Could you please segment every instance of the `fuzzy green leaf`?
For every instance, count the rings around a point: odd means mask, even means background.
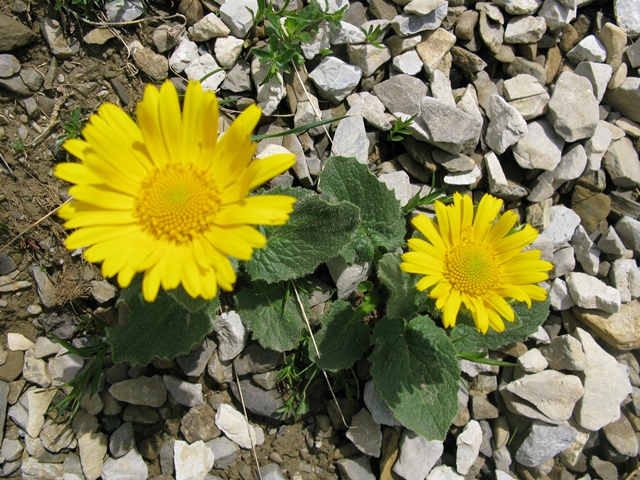
[[[400,421],[408,428],[430,440],[443,440],[458,409],[457,393],[460,373],[455,355],[455,350],[442,328],[438,328],[428,316],[419,316],[408,322],[398,319],[385,318],[376,325],[373,335],[376,349],[370,358],[372,364],[371,371],[377,390]]]
[[[331,310],[321,318],[322,328],[314,337],[320,353],[320,357],[318,357],[313,344],[309,344],[309,357],[319,368],[327,370],[339,370],[349,368],[358,360],[370,345],[370,335],[369,328],[362,323],[363,313],[359,310],[354,310],[348,302],[338,301],[331,305]]]
[[[243,289],[237,296],[238,313],[253,333],[253,338],[257,340],[263,347],[281,352],[291,350],[299,346],[302,330],[306,327],[295,298],[294,292],[290,291],[290,285],[286,283],[268,284],[260,280],[252,283],[252,288]]]
[[[340,252],[348,263],[357,262],[371,261],[378,246],[390,251],[402,246],[405,233],[405,222],[400,210],[400,205],[393,192],[389,190],[387,186],[370,173],[367,166],[359,163],[355,158],[339,157],[330,157],[327,162],[319,178],[318,189],[333,202],[347,201],[357,206],[360,210],[361,224],[354,233],[351,242]]]
[[[253,280],[263,280],[269,282],[276,282],[301,277],[312,272],[322,263],[335,256],[348,242],[359,223],[357,207],[346,202],[330,204],[311,191],[297,188],[273,189],[269,193],[295,196],[298,200],[288,223],[277,227],[264,227],[268,242],[265,248],[255,251],[251,260],[244,265]]]
[[[406,273],[399,268],[401,261],[400,255],[395,253],[388,253],[382,257],[378,264],[377,270],[378,278],[387,288],[390,293],[389,299],[386,303],[386,316],[390,318],[398,318],[409,319],[419,311],[419,306],[426,297],[416,289],[417,276]]]
[[[460,314],[457,320],[456,325],[450,332],[450,338],[458,352],[475,352],[496,349],[506,344],[525,340],[536,331],[549,315],[550,299],[540,302],[532,302],[532,306],[529,310],[525,303],[516,302],[512,305],[516,318],[514,322],[505,322],[505,331],[501,333],[490,330],[484,335],[478,332],[472,320],[468,315]]]
[[[208,302],[204,305],[200,305],[197,311],[191,312],[171,295],[161,290],[155,301],[149,304],[143,299],[141,291],[141,281],[133,281],[131,286],[123,290],[117,304],[121,310],[129,314],[129,318],[123,326],[107,328],[107,341],[112,347],[113,359],[115,363],[128,362],[132,364],[148,365],[154,358],[169,359],[189,352],[193,346],[200,343],[206,335],[212,331],[215,318],[215,309],[220,305],[217,299]],[[194,306],[199,302],[192,299]]]

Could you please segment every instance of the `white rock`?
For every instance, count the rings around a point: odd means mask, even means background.
[[[267,82],[263,83],[269,71],[269,65],[260,63],[258,59],[254,57],[251,64],[251,70],[253,78],[257,91],[257,100],[259,105],[263,111],[263,115],[268,116],[275,112],[280,102],[286,95],[286,90],[284,86],[281,73],[279,72]]]
[[[609,272],[609,277],[613,287],[617,289],[620,293],[622,303],[626,303],[640,296],[640,271],[634,259],[619,259],[614,261]]]
[[[48,368],[52,381],[52,386],[59,386],[74,379],[79,371],[84,367],[84,359],[81,357],[71,353],[67,350],[63,348],[48,362]]]
[[[532,348],[519,357],[518,357],[516,362],[518,366],[523,372],[533,374],[541,372],[548,366],[548,362],[543,356],[539,349],[535,348]]]
[[[466,475],[478,456],[483,437],[482,430],[479,423],[475,420],[471,420],[464,428],[462,432],[458,436],[456,440],[457,449],[456,454],[456,469],[461,475]]]
[[[543,0],[494,0],[493,4],[494,3],[504,8],[507,13],[511,15],[532,15],[539,9],[543,2]]]
[[[256,445],[256,433],[254,427],[248,423],[243,415],[230,405],[226,404],[221,404],[218,408],[215,417],[215,424],[228,438],[243,448],[250,449],[252,445]]]
[[[601,102],[605,93],[613,72],[612,68],[608,65],[603,63],[598,63],[587,61],[585,61],[578,64],[575,70],[575,73],[588,79],[591,83],[594,95],[597,101]]]
[[[571,240],[571,243],[574,248],[577,261],[580,263],[585,273],[592,275],[596,275],[598,272],[600,261],[599,259],[600,251],[593,243],[582,225],[578,225]]]
[[[359,83],[362,76],[362,68],[350,65],[335,57],[329,56],[323,59],[320,63],[309,75],[309,77],[317,87],[320,95],[324,98],[335,103],[339,103],[347,97]]]
[[[44,426],[45,420],[44,416],[47,411],[52,400],[56,393],[56,390],[32,389],[27,391],[26,395],[26,399],[28,403],[28,422],[26,426],[26,430],[29,435],[34,438],[39,436],[40,432]]]
[[[393,67],[399,72],[410,75],[417,75],[423,69],[423,63],[415,49],[412,49],[393,57],[392,62]]]
[[[209,13],[191,27],[188,29],[191,39],[195,42],[204,42],[213,38],[229,36],[230,30],[220,18],[213,13]]]
[[[516,143],[526,135],[527,131],[527,124],[518,110],[508,104],[503,98],[498,95],[491,95],[489,102],[489,107],[487,111],[487,115],[490,121],[485,136],[485,140],[488,146],[496,153],[501,154],[505,152],[507,148]]]
[[[398,458],[393,467],[393,472],[406,480],[424,480],[441,456],[444,450],[443,442],[436,440],[431,441],[417,434],[410,430],[405,429],[402,434],[400,441],[399,452]]]
[[[215,42],[214,49],[215,56],[220,66],[226,69],[230,69],[234,67],[241,53],[244,42],[242,40],[232,36],[223,37],[217,38]]]
[[[343,44],[354,44],[363,43],[366,41],[366,37],[360,28],[350,23],[344,21],[340,21],[340,27],[330,29],[329,36],[330,42],[332,45]]]
[[[87,480],[95,480],[100,477],[104,466],[104,458],[107,451],[107,438],[105,434],[97,432],[84,435],[78,440],[79,453],[83,472]]]
[[[370,44],[365,44],[361,45],[348,45],[347,50],[350,64],[355,65],[361,68],[363,76],[367,77],[373,75],[375,71],[391,59],[391,55],[390,50],[386,47],[380,48]]]
[[[600,169],[601,165],[601,161],[612,140],[612,132],[607,126],[607,122],[599,121],[593,136],[585,142],[585,151],[587,155],[587,171],[596,171]]]
[[[624,216],[618,220],[614,226],[616,232],[623,243],[626,247],[640,253],[640,221],[634,219],[626,216]]]
[[[218,356],[222,361],[232,360],[243,351],[247,341],[249,333],[244,326],[240,317],[235,311],[223,312],[217,319],[214,325],[214,329],[218,339]]]
[[[537,80],[533,75],[525,74],[519,74],[504,81],[503,88],[504,98],[509,101],[525,98],[547,93],[546,89]]]
[[[558,246],[569,241],[573,236],[576,228],[581,222],[580,217],[572,210],[562,205],[555,205],[551,207],[551,216],[549,224],[543,232],[553,243],[554,246]]]
[[[629,37],[634,38],[640,36],[640,1],[636,0],[616,0],[613,4],[617,25],[623,28]]]
[[[572,443],[578,432],[577,430],[569,426],[551,425],[538,421],[534,421],[531,426],[531,430],[516,453],[516,461],[525,466],[530,467],[537,467],[564,450]]]
[[[556,30],[570,23],[574,19],[576,18],[576,10],[575,3],[572,7],[568,7],[559,1],[557,0],[545,0],[542,6],[538,12],[538,15],[544,18],[549,30]]]
[[[597,278],[581,272],[573,272],[566,275],[566,281],[571,296],[577,306],[589,309],[596,309],[611,313],[619,312],[621,301],[620,292],[614,288],[607,285]]]
[[[604,62],[606,58],[607,52],[604,46],[595,35],[588,35],[570,50],[566,53],[566,57],[575,64],[582,62]]]
[[[546,23],[544,17],[524,16],[519,16],[511,19],[507,25],[504,34],[504,42],[510,44],[522,44],[537,43],[542,37],[546,30]]]
[[[569,71],[562,73],[557,80],[548,106],[549,110],[549,118],[556,132],[567,142],[571,142],[590,137],[594,134],[599,121],[599,114],[598,101],[593,94],[593,90],[590,80]]]
[[[522,139],[512,146],[512,151],[517,162],[522,168],[531,169],[551,170],[555,169],[561,159],[562,151],[564,144],[564,140],[555,131],[551,124],[542,119],[529,122],[527,132]]]
[[[63,347],[59,343],[51,341],[46,337],[42,336],[37,338],[35,343],[34,352],[34,356],[37,358],[44,358],[49,356],[56,355]]]
[[[346,435],[360,451],[367,455],[375,457],[379,457],[382,443],[382,434],[380,425],[375,422],[369,412],[364,408],[353,417],[351,423],[346,433]]]
[[[581,328],[577,328],[573,335],[581,342],[586,358],[587,363],[583,381],[585,392],[583,397],[576,406],[574,417],[581,427],[590,431],[596,431],[620,418],[620,404],[632,390],[626,366],[619,364],[614,357],[605,352],[596,342],[591,335]]]
[[[214,455],[211,449],[206,446],[202,440],[197,441],[190,445],[186,441],[176,440],[174,444],[174,452],[175,476],[176,480],[204,480],[208,473],[213,468],[214,462]]]
[[[196,43],[184,38],[183,38],[169,58],[169,65],[171,69],[177,73],[184,72],[185,68],[199,57],[198,47]]]
[[[235,0],[231,1],[225,1],[220,7],[219,11],[220,18],[230,30],[235,37],[244,38],[247,34],[253,25],[253,17],[258,10],[258,5],[257,0]]]
[[[599,240],[597,246],[602,252],[610,254],[621,257],[627,252],[626,248],[622,241],[616,232],[613,226],[609,226]]]
[[[336,285],[338,290],[338,298],[343,299],[347,298],[356,292],[358,284],[368,278],[371,270],[371,264],[367,262],[360,264],[347,265],[342,257],[334,257],[327,262],[330,274]]]
[[[170,375],[163,375],[163,382],[172,398],[179,404],[189,407],[193,407],[204,403],[204,398],[201,384],[185,381]]]
[[[465,477],[457,474],[453,468],[446,465],[439,465],[431,470],[431,471],[426,478],[426,480],[463,480]]]
[[[33,349],[35,347],[35,343],[28,339],[24,335],[17,333],[7,333],[7,348],[12,351],[25,351],[29,349]]]
[[[147,466],[137,449],[133,448],[124,456],[118,459],[108,458],[103,465],[101,479],[104,480],[146,480],[149,475]]]
[[[46,388],[51,386],[51,379],[47,368],[47,364],[44,360],[35,358],[34,351],[33,349],[29,349],[24,353],[23,376],[28,382],[38,385],[40,387]]]
[[[354,157],[359,162],[363,164],[368,164],[368,155],[370,142],[366,131],[363,117],[360,115],[354,115],[351,108],[352,116],[341,120],[338,125],[334,134],[331,152],[332,156],[337,156]]]
[[[405,13],[398,15],[391,21],[391,25],[398,36],[405,37],[428,30],[435,30],[440,26],[448,11],[446,2],[426,15],[414,15]]]
[[[360,93],[355,93],[347,97],[347,101],[350,107],[354,107],[358,106],[361,108],[360,113],[369,124],[383,131],[391,130],[391,124],[385,111],[384,104],[375,96],[367,92],[362,92]]]
[[[203,90],[216,91],[225,78],[226,73],[218,64],[212,55],[207,53],[193,60],[184,70],[189,80],[199,81],[206,75],[212,72],[217,71],[201,82]]]

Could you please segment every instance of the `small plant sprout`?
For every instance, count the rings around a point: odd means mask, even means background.
[[[63,124],[63,127],[66,132],[58,137],[56,140],[56,146],[59,147],[67,140],[72,139],[80,139],[82,127],[80,121],[82,112],[80,107],[78,105],[71,113],[69,121]]]
[[[361,28],[362,33],[365,35],[367,42],[376,47],[381,49],[385,46],[381,43],[384,36],[384,31],[379,24],[374,26],[372,25],[367,28],[368,29]]]
[[[409,127],[417,116],[416,114],[406,119],[397,118],[393,123],[388,137],[390,141],[398,142],[403,140],[405,136],[409,135],[412,133],[406,129]]]

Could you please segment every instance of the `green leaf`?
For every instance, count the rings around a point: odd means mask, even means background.
[[[298,200],[288,223],[277,227],[264,227],[268,242],[264,248],[255,251],[251,260],[245,263],[246,270],[254,280],[264,280],[271,283],[301,277],[312,272],[322,263],[335,256],[347,243],[358,225],[358,208],[346,202],[331,204],[321,199],[320,196],[308,190],[297,188],[276,188],[266,194],[281,194],[295,196]]]
[[[299,346],[302,330],[306,327],[293,293],[289,291],[289,283],[268,284],[261,281],[255,281],[252,288],[243,289],[237,296],[238,313],[253,333],[253,336],[263,347],[281,352],[291,350]]]
[[[385,318],[378,323],[374,330],[374,341],[377,347],[370,359],[372,364],[371,371],[377,390],[392,410],[397,418],[408,428],[430,440],[444,440],[451,423],[458,410],[457,396],[460,373],[456,358],[456,352],[443,329],[437,327],[428,316],[419,316],[408,322],[398,319]]]
[[[146,365],[155,358],[172,359],[178,355],[188,353],[194,345],[199,344],[207,334],[212,331],[215,318],[215,310],[219,305],[217,299],[208,302],[195,312],[190,312],[170,294],[160,291],[156,300],[148,304],[142,297],[140,279],[122,291],[117,305],[130,314],[128,321],[122,326],[107,328],[107,342],[111,344],[114,363],[128,362],[132,364]]]
[[[370,335],[369,328],[362,323],[363,313],[359,310],[354,310],[348,302],[342,301],[337,301],[331,305],[331,310],[321,318],[322,328],[314,337],[320,353],[320,357],[318,357],[313,344],[309,344],[309,358],[320,368],[326,370],[339,370],[349,368],[358,360],[370,345]]]
[[[205,307],[209,302],[200,297],[194,298],[189,295],[180,285],[177,289],[171,290],[166,292],[177,302],[184,308],[191,313],[195,313]]]
[[[484,335],[478,332],[469,315],[459,314],[456,325],[450,332],[450,338],[458,352],[472,352],[496,349],[506,344],[525,340],[536,331],[548,316],[550,300],[548,299],[543,302],[532,302],[532,306],[529,310],[525,303],[516,303],[512,304],[516,319],[513,323],[505,321],[505,331],[501,333],[490,330]]]
[[[405,233],[405,222],[400,210],[400,205],[394,194],[368,170],[367,166],[359,163],[355,158],[337,157],[330,157],[327,162],[319,178],[318,189],[333,202],[347,201],[360,208],[360,214],[361,224],[353,235],[352,240],[341,253],[348,263],[371,261],[375,252],[375,248],[380,247],[390,251],[402,246]]]
[[[386,303],[386,316],[390,318],[398,318],[409,319],[419,311],[421,303],[427,296],[416,289],[417,276],[406,273],[399,268],[401,261],[400,255],[395,253],[388,253],[382,257],[378,264],[377,270],[378,278],[387,288],[390,293],[389,299]]]

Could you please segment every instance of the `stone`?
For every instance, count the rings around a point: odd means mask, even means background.
[[[527,74],[519,74],[512,78],[505,79],[503,86],[503,91],[504,97],[507,101],[511,101],[547,93],[546,89],[538,81],[534,76]]]
[[[78,440],[78,444],[82,469],[83,473],[87,480],[95,480],[101,477],[104,465],[104,458],[107,451],[107,439],[106,434],[95,432],[85,434]]]
[[[601,102],[607,88],[609,82],[612,76],[613,71],[609,65],[605,64],[587,61],[585,61],[578,64],[575,70],[575,73],[586,78],[590,81],[594,95],[597,101]]]
[[[338,290],[338,298],[343,299],[348,298],[357,291],[357,286],[368,277],[371,270],[371,265],[368,261],[363,264],[357,264],[347,265],[342,257],[335,257],[326,262],[330,274],[335,283]]]
[[[573,210],[580,218],[582,225],[588,234],[592,234],[600,228],[605,222],[611,210],[611,200],[607,195],[600,193],[596,193],[579,185],[575,185],[571,200],[571,206]]]
[[[393,191],[396,198],[400,203],[401,208],[405,206],[413,196],[409,175],[404,171],[399,171],[380,175],[377,179],[386,184],[389,190]]]
[[[350,426],[347,430],[346,435],[360,451],[367,455],[375,457],[379,457],[381,452],[382,438],[382,433],[379,425],[373,420],[371,414],[365,409],[363,409],[352,417]]]
[[[483,436],[480,424],[475,420],[471,420],[464,428],[462,432],[458,436],[456,440],[457,451],[456,452],[456,470],[461,474],[466,475],[469,471],[471,467],[478,457]]]
[[[391,129],[391,124],[385,112],[385,106],[377,97],[368,92],[362,92],[353,94],[347,97],[347,101],[350,107],[360,107],[360,113],[366,122],[380,130],[387,131]]]
[[[632,141],[627,136],[612,142],[604,155],[602,163],[604,168],[610,176],[614,185],[624,188],[637,188],[640,184],[640,161],[637,150],[635,149]]]
[[[118,400],[135,405],[144,405],[154,407],[161,407],[166,401],[167,390],[163,381],[163,377],[156,375],[152,377],[142,376],[137,378],[123,381],[114,384],[108,389],[112,396]]]
[[[586,231],[580,224],[576,229],[570,243],[574,248],[576,258],[582,267],[584,272],[590,275],[597,275],[600,261],[599,260],[600,250],[597,249],[589,237]]]
[[[518,358],[516,362],[517,366],[516,373],[517,377],[521,372],[525,373],[534,374],[539,373],[546,369],[548,365],[548,363],[538,348],[532,348]]]
[[[242,40],[232,36],[228,36],[224,37],[216,38],[214,49],[215,57],[222,68],[228,69],[232,69],[236,64],[242,51],[244,42]]]
[[[629,37],[634,38],[640,36],[640,3],[636,0],[618,0],[614,2],[614,12],[617,25],[623,29]]]
[[[188,29],[192,41],[197,42],[204,42],[213,38],[224,37],[228,36],[230,34],[230,30],[220,18],[213,13],[209,13]]]
[[[275,420],[280,420],[281,416],[278,410],[283,406],[283,399],[280,393],[276,390],[265,390],[248,379],[240,380],[240,387],[246,408],[251,412],[257,415],[271,418]],[[240,392],[237,384],[232,381],[231,386],[232,393],[240,401]]]
[[[171,396],[177,403],[188,407],[192,407],[204,404],[204,399],[202,389],[202,385],[198,383],[196,384],[186,381],[170,375],[164,375],[162,378],[164,385]]]
[[[32,267],[32,273],[36,284],[39,297],[42,304],[48,308],[53,308],[57,303],[57,290],[46,273],[36,266]]]
[[[158,26],[154,31],[152,37],[153,43],[159,53],[164,53],[174,48],[179,43],[182,32],[182,28],[180,24],[172,22],[164,23]],[[104,29],[108,32],[111,33],[108,29]]]
[[[348,458],[343,458],[337,461],[336,463],[341,474],[347,480],[377,480],[372,470],[368,459],[366,456],[360,455],[360,456]]]
[[[602,310],[609,313],[619,312],[621,303],[620,298],[620,292],[614,288],[607,285],[597,278],[581,272],[573,272],[566,275],[566,280],[569,291],[572,298],[578,307]]]
[[[354,115],[340,121],[334,134],[331,152],[333,156],[355,157],[360,163],[368,164],[368,154],[370,142],[366,131],[363,117],[359,115]]]
[[[626,117],[640,123],[640,78],[636,77],[627,77],[615,88],[609,89],[602,100],[612,107],[612,109],[619,112]]]
[[[613,226],[609,226],[605,232],[601,236],[596,245],[602,252],[621,257],[627,252],[626,248],[622,241],[616,232]]]
[[[578,64],[582,62],[595,62],[600,63],[605,61],[607,53],[607,51],[598,38],[594,35],[588,35],[570,50],[566,53],[566,57],[575,64]]]
[[[536,120],[529,123],[527,127],[527,132],[524,137],[512,146],[512,150],[517,163],[523,168],[529,169],[554,170],[561,160],[564,139],[557,135],[551,124],[544,120]]]
[[[624,216],[618,220],[614,226],[616,232],[623,243],[626,247],[637,252],[640,252],[640,221]]]
[[[329,56],[324,58],[316,68],[310,73],[308,78],[316,85],[319,94],[324,98],[335,103],[339,103],[347,97],[359,83],[362,76],[362,69],[356,66],[350,65],[335,57]]]
[[[213,340],[205,338],[203,344],[199,347],[187,354],[176,357],[176,361],[181,368],[185,375],[193,377],[199,377],[204,371],[213,353],[217,346]]]
[[[101,476],[102,480],[130,480],[147,479],[149,474],[147,466],[139,452],[134,447],[125,455],[119,459],[107,458],[104,463]]]
[[[21,465],[22,475],[21,479],[28,480],[55,480],[63,478],[64,470],[62,463],[40,463],[37,458],[32,457],[28,457],[23,460]]]
[[[361,68],[363,76],[367,77],[373,75],[375,71],[391,59],[391,55],[390,50],[386,47],[382,48],[369,44],[363,44],[361,45],[348,45],[347,50],[350,64]]]
[[[247,423],[243,415],[230,405],[226,404],[221,404],[217,410],[215,417],[215,424],[228,438],[237,444],[242,448],[249,449],[256,444],[256,433],[254,427]]]
[[[80,47],[79,43],[75,38],[71,40],[71,44],[68,43],[64,35],[63,29],[58,21],[50,18],[44,18],[40,23],[42,35],[47,43],[52,54],[59,59],[69,59],[79,51]]]
[[[441,63],[445,56],[455,44],[456,36],[442,28],[439,28],[433,31],[427,32],[423,35],[422,40],[414,49],[422,62],[424,70],[428,75],[432,75]]]
[[[43,447],[48,451],[52,453],[56,453],[67,450],[76,446],[76,441],[73,430],[69,424],[59,423],[54,423],[50,420],[46,420],[44,426],[40,433],[39,438],[41,439]]]
[[[517,16],[508,21],[504,34],[504,42],[511,44],[529,44],[538,42],[546,31],[546,23],[543,17],[523,16]]]
[[[591,335],[581,328],[577,328],[573,334],[581,343],[587,360],[587,365],[584,371],[578,374],[583,378],[584,395],[577,403],[574,414],[574,418],[581,427],[590,431],[596,431],[620,418],[620,404],[632,390],[626,367],[621,365],[598,345]]]
[[[224,361],[232,360],[242,352],[247,342],[249,333],[244,326],[240,317],[235,311],[223,312],[216,320],[214,327],[218,340],[218,348],[217,352],[220,359]]]
[[[392,65],[398,72],[410,75],[415,75],[419,74],[423,67],[423,64],[416,50],[410,50],[392,57]]]
[[[202,82],[202,86],[203,90],[216,91],[225,78],[226,73],[220,67],[212,55],[207,53],[193,60],[184,70],[184,72],[189,80],[198,81],[203,77],[215,71]]]
[[[605,341],[614,348],[621,350],[631,350],[640,348],[640,327],[637,321],[640,310],[640,302],[635,299],[629,302],[621,304],[619,312],[611,313],[589,310],[576,307],[572,310],[576,317],[600,336]]]
[[[400,441],[398,458],[393,466],[393,472],[406,480],[424,480],[441,456],[444,450],[443,442],[438,440],[430,441],[410,430],[405,429],[402,434]]]
[[[190,445],[186,442],[180,440],[176,440],[174,446],[175,480],[186,480],[199,479],[204,480],[208,472],[213,468],[214,462],[214,453],[207,447],[203,441],[198,441]]]
[[[473,151],[479,140],[482,126],[478,119],[440,100],[430,97],[423,97],[420,103],[421,112],[419,117],[413,121],[420,126],[418,120],[421,120],[427,135],[428,142],[435,146],[452,154],[457,154],[466,149]]]
[[[142,16],[145,12],[144,5],[140,0],[111,0],[105,3],[105,13],[109,22],[130,22]]]
[[[233,442],[225,437],[219,437],[204,443],[213,453],[215,461],[214,462],[214,468],[219,469],[225,469],[234,463],[240,450],[238,446]]]
[[[562,244],[570,241],[574,234],[577,227],[580,223],[581,219],[574,211],[562,205],[555,205],[551,207],[551,211],[549,223],[542,233],[551,240],[556,247]]]
[[[0,39],[0,52],[8,52],[14,50],[30,43],[39,37],[38,35],[29,28],[16,20],[4,14],[0,14],[0,29],[3,33]]]
[[[48,367],[52,382],[52,386],[59,386],[74,379],[79,371],[84,367],[84,359],[81,357],[71,353],[65,349],[61,349],[56,355],[56,356],[49,360]]]
[[[19,72],[21,67],[19,60],[15,56],[8,54],[0,54],[0,77],[5,78],[11,77]]]
[[[133,57],[134,62],[138,68],[148,76],[152,80],[156,82],[161,82],[168,77],[169,65],[168,61],[163,55],[157,54],[150,49],[144,46],[137,40],[131,43],[128,47]]]
[[[28,407],[28,422],[24,427],[29,435],[34,438],[38,437],[45,423],[45,415],[53,398],[56,394],[56,390],[48,390],[32,388],[25,393]],[[11,409],[8,414],[11,418]]]
[[[625,415],[621,415],[617,421],[611,423],[603,428],[604,435],[610,445],[621,455],[629,457],[636,457],[638,454],[638,447],[639,449],[638,439],[630,422]]]
[[[599,120],[598,102],[594,96],[592,86],[588,79],[570,72],[563,72],[557,80],[548,105],[549,111],[549,119],[555,130],[566,142],[573,142],[585,138],[591,137],[594,133]]]
[[[640,296],[640,271],[634,259],[618,259],[613,262],[609,274],[609,278],[613,287],[617,289],[620,293],[622,303],[628,303],[633,298]]]
[[[520,415],[554,424],[561,424],[572,416],[575,405],[584,393],[581,381],[577,376],[563,374],[553,370],[545,370],[538,373],[527,375],[500,388],[502,395],[509,410]]]
[[[377,424],[391,426],[398,426],[402,424],[395,418],[393,413],[387,404],[377,391],[373,379],[366,382],[363,393],[363,397],[365,404],[373,419]]]
[[[198,47],[196,43],[184,38],[183,38],[169,58],[169,65],[171,69],[177,73],[181,73],[194,61],[199,57]]]
[[[229,29],[232,35],[238,38],[245,38],[249,31],[253,26],[253,19],[258,10],[258,5],[257,0],[235,0],[232,2],[224,2],[220,7],[219,12],[220,18]]]
[[[471,74],[481,72],[487,67],[487,63],[479,56],[461,47],[454,45],[450,50],[452,57],[452,62],[462,70]]]
[[[522,444],[517,450],[515,458],[518,463],[531,468],[539,466],[547,460],[555,456],[567,448],[575,438],[578,432],[576,429],[570,426],[559,426],[549,425],[539,421],[534,421],[531,425],[530,431]]]
[[[396,16],[391,22],[391,26],[397,35],[403,37],[407,37],[423,31],[434,30],[441,26],[443,20],[447,13],[447,5],[446,3],[439,6],[429,13],[425,15],[415,15],[404,13]]]
[[[135,439],[133,425],[131,422],[124,422],[121,426],[116,429],[111,435],[109,439],[109,452],[112,457],[117,459],[127,454],[131,449],[135,447]]]
[[[496,153],[501,154],[505,152],[507,148],[516,143],[526,135],[527,131],[527,123],[517,109],[510,105],[501,97],[493,94],[490,98],[487,114],[490,121],[485,136],[486,144]]]
[[[414,77],[404,74],[400,74],[393,77],[378,84],[373,87],[373,91],[388,111],[402,113],[409,116],[415,115],[420,113],[419,101],[428,93],[428,87],[420,80]]]

